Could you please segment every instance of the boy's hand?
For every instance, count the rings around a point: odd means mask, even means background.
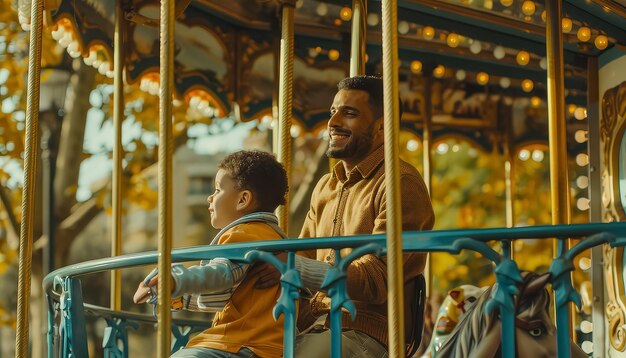
[[[142,281],[139,285],[133,297],[133,300],[135,304],[141,304],[146,302],[152,295],[152,291],[149,286],[148,286]]]
[[[159,277],[160,276],[156,275],[150,279],[147,284],[142,281],[139,285],[134,295],[133,299],[134,303],[139,304],[145,303],[152,295],[152,287],[158,287]],[[175,283],[173,277],[170,276],[171,282],[171,290],[174,291],[175,287]]]
[[[280,282],[281,273],[272,265],[268,263],[260,261],[255,262],[247,275],[258,278],[255,284],[255,288],[259,289],[263,289],[272,287],[278,285]],[[287,261],[287,253],[281,253],[276,255],[280,259],[283,261]]]

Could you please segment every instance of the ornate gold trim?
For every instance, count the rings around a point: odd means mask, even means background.
[[[626,220],[626,213],[620,200],[619,181],[619,154],[622,139],[626,130],[626,81],[608,90],[603,94],[601,103],[602,117],[600,123],[600,131],[601,151],[603,155],[602,168],[602,200],[603,220],[608,222]],[[612,249],[606,244],[603,251],[604,257],[604,272],[606,279],[607,298],[606,313],[608,325],[609,340],[613,348],[619,351],[626,351],[626,308],[623,271],[624,248]]]
[[[604,264],[605,276],[607,278],[606,287],[608,294],[608,302],[606,308],[606,314],[609,324],[609,339],[612,347],[619,351],[624,351],[626,347],[626,330],[623,325],[626,323],[626,308],[620,298],[619,292],[623,292],[623,288],[619,279],[617,270],[614,270],[617,261],[622,259],[623,253],[623,249],[613,249],[606,244],[603,249],[605,258]]]

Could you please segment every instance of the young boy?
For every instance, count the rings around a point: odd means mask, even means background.
[[[245,276],[249,264],[235,263],[221,257],[210,260],[203,260],[199,265],[186,268],[181,265],[172,265],[173,286],[172,299],[188,294],[197,294],[183,297],[190,305],[210,311],[217,311],[213,321],[213,326],[191,339],[185,348],[173,354],[172,357],[281,357],[283,350],[283,319],[273,320],[272,310],[280,294],[280,286],[261,290],[254,288],[256,277]],[[220,162],[215,181],[215,192],[208,199],[212,226],[221,230],[210,244],[220,244],[280,239],[286,236],[278,226],[278,220],[272,212],[280,205],[284,204],[288,188],[286,172],[271,154],[259,151],[240,151],[227,156]],[[146,290],[157,285],[158,275],[141,282],[134,299],[135,303],[143,303],[150,298]]]

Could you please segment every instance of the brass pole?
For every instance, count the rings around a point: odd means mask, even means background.
[[[121,0],[116,0],[114,47],[114,89],[113,112],[114,141],[113,150],[112,189],[112,217],[111,240],[111,256],[118,256],[122,254],[122,165],[123,151],[121,139],[122,137],[122,124],[124,117],[123,75],[124,59],[124,17]],[[112,270],[111,274],[110,309],[117,311],[121,310],[121,270]]]
[[[432,143],[432,100],[431,96],[432,90],[432,77],[424,74],[423,70],[423,74],[424,98],[423,129],[422,147],[423,153],[423,169],[422,174],[427,188],[432,199],[432,155],[431,151]],[[432,276],[432,256],[429,252],[427,256],[427,260],[424,273],[426,284],[426,297],[431,297],[432,287],[433,283]]]
[[[547,16],[546,21],[546,39],[548,67],[548,104],[549,126],[550,174],[552,211],[552,224],[570,224],[569,187],[567,164],[565,116],[564,91],[563,38],[561,30],[561,21],[562,3],[557,0],[547,0],[545,4]]]
[[[504,119],[504,136],[503,147],[505,163],[504,167],[505,183],[505,195],[506,205],[505,203],[506,226],[510,228],[514,227],[515,223],[514,202],[514,162],[512,146],[512,119],[510,116]],[[511,245],[514,246],[514,240]],[[513,249],[510,255],[513,255]]]
[[[515,182],[514,178],[515,172],[515,160],[512,145],[512,117],[510,116],[505,119],[504,127],[505,125],[504,142],[504,158],[505,160],[504,165],[505,187],[505,215],[506,225],[509,229],[515,226]],[[510,258],[514,260],[515,254],[515,247],[516,241],[512,240],[511,243]]]
[[[26,113],[25,153],[24,166],[24,184],[22,199],[22,214],[19,247],[18,278],[17,307],[16,338],[16,357],[25,358],[28,352],[29,330],[29,313],[31,286],[32,246],[35,202],[35,193],[39,156],[39,132],[38,121],[40,97],[41,54],[42,40],[43,10],[43,0],[32,0],[31,7],[31,27],[30,34]]]
[[[350,68],[350,76],[365,75],[366,35],[366,27],[367,5],[366,1],[362,0],[353,0],[352,9],[353,16],[352,19],[351,45]]]
[[[546,36],[547,58],[548,65],[547,72],[549,136],[550,168],[551,199],[552,209],[552,225],[570,224],[570,200],[567,162],[564,89],[563,37],[561,28],[562,4],[560,0],[547,0],[545,4],[546,16]],[[570,337],[575,340],[573,307],[570,303],[569,315]],[[553,256],[557,257],[560,253],[558,249],[558,241],[555,240]],[[562,245],[563,250],[567,250],[570,245],[568,238]]]
[[[505,129],[503,145],[504,157],[505,201],[505,215],[506,227],[511,228],[515,226],[514,193],[514,161],[512,147],[512,133],[511,122],[512,118],[505,118]],[[510,248],[510,258],[514,260],[515,254],[515,247],[516,241],[512,240]]]
[[[291,175],[291,140],[292,106],[294,47],[294,9],[295,1],[291,0],[282,1],[282,17],[281,36],[280,59],[279,112],[279,144],[278,159],[284,166],[289,179]],[[288,232],[289,197],[287,197],[286,204],[278,207],[277,211],[280,227],[286,232]]]
[[[382,0],[383,67],[384,101],[385,162],[387,209],[387,263],[388,285],[388,306],[389,358],[399,358],[405,356],[404,318],[404,299],[402,245],[401,205],[399,167],[399,135],[398,64],[397,19],[397,0]]]
[[[278,35],[273,40],[272,46],[273,64],[273,79],[274,79],[272,91],[272,150],[278,159],[279,149],[279,101],[280,93],[279,89],[280,85],[280,55],[281,41],[278,40]]]
[[[432,155],[431,151],[432,143],[432,100],[431,96],[432,90],[432,78],[427,75],[423,75],[424,97],[424,106],[425,110],[423,116],[423,136],[422,140],[423,152],[423,178],[432,198],[432,189],[431,185],[432,179]]]
[[[172,200],[172,103],[174,44],[174,22],[175,0],[162,0],[160,18],[160,54],[159,127],[158,180],[158,234],[159,242],[158,267],[161,277],[158,287],[158,339],[157,356],[163,358],[170,356],[171,320],[170,304],[171,290],[170,270],[171,264],[172,234],[172,212],[171,208]]]

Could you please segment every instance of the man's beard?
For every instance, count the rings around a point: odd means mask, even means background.
[[[327,157],[339,159],[360,158],[364,157],[367,153],[371,150],[373,141],[373,125],[368,128],[369,129],[365,133],[357,137],[353,136],[349,142],[342,148],[332,148],[329,142],[329,147],[326,153]]]

